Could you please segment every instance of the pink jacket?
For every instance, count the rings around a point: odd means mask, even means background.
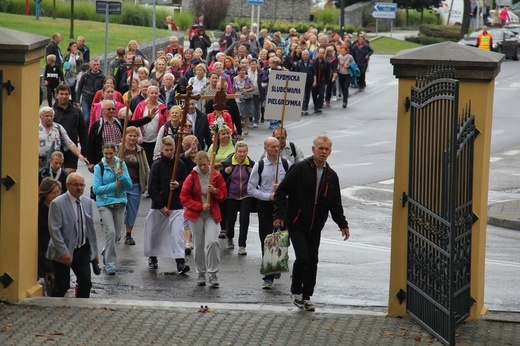
[[[159,102],[158,109],[158,113],[159,119],[158,130],[165,124],[168,119],[168,111],[167,107],[163,104]],[[144,111],[147,105],[147,104],[146,100],[144,100],[139,103],[135,109],[135,110],[132,116],[132,120],[136,120],[144,118],[143,117]]]

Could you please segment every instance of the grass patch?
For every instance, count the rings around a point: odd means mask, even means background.
[[[414,48],[421,47],[422,45],[406,41],[403,41],[387,37],[380,37],[376,39],[370,39],[370,45],[375,53],[384,54],[395,54],[402,50]]]
[[[69,38],[70,30],[70,19],[54,19],[47,17],[41,17],[38,22],[32,17],[2,13],[2,20],[1,27],[7,28],[40,35],[51,38],[53,33],[58,32],[61,34],[63,39],[60,45],[60,48],[64,56],[67,51],[68,43],[72,40]],[[142,43],[151,41],[153,37],[153,33],[152,28],[109,23],[108,51],[113,52],[120,46],[126,48],[128,43],[131,39],[135,39],[138,43]],[[105,23],[89,21],[74,20],[74,40],[80,35],[85,36],[86,44],[91,51],[91,56],[104,55],[105,39]],[[167,37],[171,35],[170,31],[161,29],[156,29],[156,38]],[[40,65],[45,67],[45,63],[42,58]]]

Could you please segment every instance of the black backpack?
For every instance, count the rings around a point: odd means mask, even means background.
[[[258,176],[259,174],[258,186],[261,186],[262,178],[261,174],[263,171],[264,167],[264,163],[263,159],[258,162]],[[289,165],[287,160],[281,157],[280,157],[284,171],[287,172],[289,168]]]
[[[95,201],[96,201],[96,196],[94,192],[93,193],[93,188],[91,185],[90,190],[90,198]],[[104,167],[102,162],[100,162],[97,164],[100,168],[101,172],[101,176],[103,179],[104,171]]]

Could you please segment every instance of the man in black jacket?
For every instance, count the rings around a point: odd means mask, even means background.
[[[207,150],[212,143],[212,138],[206,114],[196,109],[195,100],[191,99],[188,105],[188,109],[187,120],[190,120],[192,124],[192,133],[197,137],[199,144],[201,150]]]
[[[75,105],[69,100],[70,94],[70,88],[66,85],[62,84],[57,87],[57,100],[53,107],[55,112],[54,121],[62,125],[73,142],[78,146],[78,138],[81,148],[81,154],[86,157],[87,147],[87,129],[81,109]],[[71,151],[66,151],[64,154],[64,167],[68,173],[75,172],[77,169],[78,161],[76,156]]]
[[[312,96],[314,105],[314,109],[316,113],[322,113],[323,104],[325,93],[325,89],[326,83],[329,79],[330,73],[330,66],[324,57],[325,53],[325,49],[320,47],[317,51],[317,57],[313,63],[313,73]]]
[[[76,97],[76,104],[81,107],[87,128],[89,127],[90,117],[90,111],[94,97],[97,91],[102,89],[105,76],[100,70],[100,59],[95,58],[90,61],[90,70],[83,74],[78,82],[77,92]]]
[[[298,60],[295,71],[296,72],[306,73],[306,82],[304,91],[304,95],[302,109],[302,115],[308,115],[308,108],[312,87],[314,80],[314,67],[313,63],[310,58],[309,51],[305,49],[302,53],[302,58],[299,62]]]
[[[286,226],[294,249],[296,258],[293,266],[291,290],[293,304],[307,311],[314,311],[315,307],[309,298],[313,295],[316,279],[319,248],[321,233],[330,212],[334,221],[338,225],[345,240],[349,238],[350,234],[348,223],[344,215],[338,176],[330,167],[325,160],[331,155],[332,141],[326,136],[322,135],[315,138],[312,145],[313,156],[291,166],[286,176],[275,191],[273,222],[274,227]]]
[[[59,44],[62,40],[62,36],[58,33],[54,33],[52,36],[52,40],[46,48],[46,52],[45,56],[47,57],[48,55],[52,54],[56,56],[56,64],[60,69],[63,65],[63,56],[59,47]]]

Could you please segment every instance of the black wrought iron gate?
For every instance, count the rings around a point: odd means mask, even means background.
[[[408,229],[407,290],[406,297],[408,313],[442,342],[451,345],[455,345],[455,329],[458,324],[468,317],[472,302],[470,288],[471,228],[475,218],[472,211],[473,154],[476,132],[474,120],[469,106],[459,117],[458,112],[459,81],[454,79],[454,68],[447,66],[435,66],[430,68],[425,76],[417,78],[416,85],[411,92],[411,124],[409,171],[409,188],[408,195],[404,194],[403,201],[408,202]]]

